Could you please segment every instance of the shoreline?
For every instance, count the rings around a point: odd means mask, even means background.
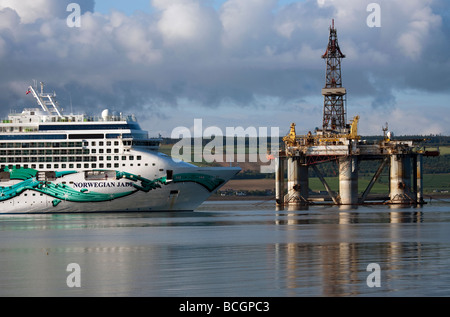
[[[220,196],[216,194],[211,196],[205,201],[237,201],[241,200],[256,201],[271,201],[271,200],[275,201],[275,197],[273,196],[251,196],[253,195],[243,196],[232,195],[228,196]],[[431,199],[431,200],[435,200],[450,199],[450,194],[441,194],[443,195],[435,194],[432,195],[428,194],[424,194],[424,201],[427,202]],[[323,198],[325,196],[316,196],[319,198]]]

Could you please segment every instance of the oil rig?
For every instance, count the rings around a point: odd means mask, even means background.
[[[335,205],[394,204],[407,205],[419,205],[424,204],[422,171],[423,167],[423,155],[439,155],[439,153],[424,151],[423,140],[395,140],[392,133],[388,132],[388,128],[383,128],[383,139],[370,142],[362,140],[358,133],[359,116],[354,117],[347,124],[346,91],[342,84],[341,63],[345,56],[339,47],[337,35],[333,20],[330,29],[328,45],[322,57],[326,62],[326,81],[321,93],[324,97],[323,118],[322,128],[317,128],[313,133],[309,132],[305,135],[296,135],[295,123],[291,124],[289,134],[283,138],[283,143],[276,158],[275,183],[276,201],[277,207],[295,207],[316,204],[318,200],[310,196],[309,183],[309,169],[313,169],[325,188],[327,193],[322,201],[328,201]],[[358,176],[359,164],[364,160],[379,161],[378,167],[371,180],[363,192],[359,194],[358,187]],[[317,166],[334,160],[339,166],[339,188],[338,192],[332,190],[328,184]],[[369,194],[373,186],[377,181],[385,168],[389,168],[389,193],[380,198],[370,198]],[[287,168],[287,183],[284,176]]]

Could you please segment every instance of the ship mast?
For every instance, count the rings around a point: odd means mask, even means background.
[[[41,82],[41,92],[39,93],[36,92],[36,89],[31,86],[28,87],[28,89],[27,94],[31,93],[43,110],[50,115],[57,115],[58,117],[62,117],[61,111],[59,108],[58,103],[56,100],[56,93],[44,93],[44,84],[45,83]]]

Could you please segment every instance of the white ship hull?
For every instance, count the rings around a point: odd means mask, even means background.
[[[76,213],[99,212],[142,212],[165,211],[193,211],[197,208],[232,177],[239,172],[240,168],[197,168],[193,167],[181,169],[182,174],[209,176],[218,180],[217,185],[209,188],[194,181],[184,179],[180,181],[173,180],[161,183],[159,187],[152,189],[147,192],[136,188],[141,186],[141,181],[134,182],[127,179],[119,179],[92,181],[86,181],[83,176],[84,172],[75,173],[64,176],[53,182],[40,182],[33,178],[23,181],[12,180],[0,187],[1,195],[8,195],[5,189],[15,188],[16,194],[9,198],[2,196],[0,202],[0,213],[7,214],[22,213]],[[81,195],[105,195],[100,198],[94,197],[90,202],[88,197],[72,198],[53,189],[62,187],[65,181],[64,190]],[[21,184],[25,182],[31,182],[38,185],[34,188],[21,188]],[[181,173],[174,173],[175,178]]]

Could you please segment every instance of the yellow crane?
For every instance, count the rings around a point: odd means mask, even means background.
[[[359,116],[355,116],[351,124],[350,131],[350,133],[348,135],[348,139],[359,139],[357,128],[359,120]]]

